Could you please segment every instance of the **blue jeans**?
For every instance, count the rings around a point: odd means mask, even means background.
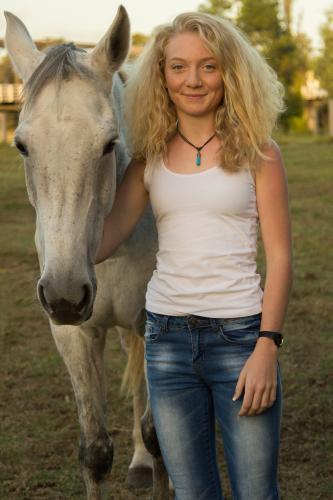
[[[260,327],[261,313],[239,318],[215,319],[192,315],[178,317],[159,314],[146,311],[147,317],[145,333],[145,352],[150,403],[163,458],[169,475],[173,483],[177,500],[223,500],[216,456],[215,439],[215,417],[218,421],[221,429],[225,455],[234,500],[271,500],[280,498],[277,476],[282,400],[282,391],[279,364],[277,368],[277,396],[273,406],[256,416],[237,416],[242,403],[242,397],[233,403],[232,398],[241,369],[255,347]]]

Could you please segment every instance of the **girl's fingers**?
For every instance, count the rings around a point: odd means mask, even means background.
[[[236,386],[233,398],[231,399],[234,401],[235,401],[240,397],[243,392],[245,384],[246,376],[245,372],[242,370],[240,373]]]
[[[248,413],[251,408],[253,400],[254,394],[254,389],[251,389],[247,387],[245,387],[245,392],[242,405],[239,413],[237,414],[240,416],[248,415]]]
[[[277,387],[276,384],[274,384],[270,392],[269,403],[269,407],[273,405],[276,399],[276,391]]]
[[[266,410],[270,405],[270,389],[266,389],[262,395],[262,397],[259,409],[256,412],[256,414],[259,414]]]
[[[261,410],[262,406],[262,399],[265,389],[266,388],[256,388],[254,394],[251,407],[250,408],[247,414],[249,416],[257,414],[257,412]]]

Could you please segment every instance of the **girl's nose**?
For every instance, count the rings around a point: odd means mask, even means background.
[[[188,73],[188,76],[186,84],[191,87],[200,87],[203,85],[202,84],[199,71],[197,68],[193,67],[192,69],[191,67]]]

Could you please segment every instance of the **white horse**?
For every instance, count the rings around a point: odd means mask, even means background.
[[[118,71],[128,54],[130,34],[129,21],[125,8],[120,7],[110,28],[91,53],[76,49],[73,44],[62,45],[52,49],[46,54],[37,49],[23,23],[13,14],[7,13],[6,46],[14,67],[25,83],[25,99],[14,141],[24,159],[26,181],[29,198],[36,211],[36,242],[41,272],[37,287],[38,298],[49,319],[54,340],[70,374],[77,404],[81,434],[79,458],[87,491],[87,497],[91,500],[101,498],[103,484],[111,471],[113,456],[112,442],[106,428],[103,368],[103,352],[106,332],[109,327],[120,327],[123,333],[129,333],[129,362],[126,374],[133,391],[134,413],[134,453],[129,469],[129,482],[142,487],[151,475],[152,460],[143,443],[139,422],[145,406],[145,383],[143,375],[143,341],[135,333],[143,336],[145,290],[155,264],[157,237],[151,209],[148,208],[132,235],[111,258],[95,267],[95,255],[101,239],[104,218],[112,207],[116,189],[124,173],[129,160],[126,148],[122,112],[122,82]],[[159,487],[155,497],[162,498],[162,491]],[[156,442],[152,452],[157,456]]]

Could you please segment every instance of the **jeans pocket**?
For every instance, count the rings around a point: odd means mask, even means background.
[[[219,333],[223,340],[225,340],[227,343],[244,346],[254,346],[258,340],[259,334],[260,329],[261,317],[255,314],[252,318],[251,316],[244,318],[236,318],[231,321],[233,322],[227,322],[219,326]]]

